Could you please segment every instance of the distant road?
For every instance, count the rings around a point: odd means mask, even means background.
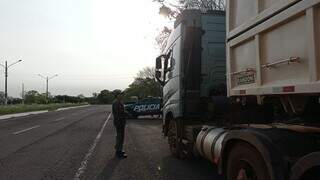
[[[195,159],[184,161],[173,158],[168,151],[166,142],[161,135],[161,120],[153,119],[128,120],[125,149],[129,156],[127,159],[119,160],[114,157],[114,140],[115,133],[112,125],[111,106],[90,106],[79,108],[53,112],[10,119],[10,121],[0,120],[0,180],[6,180],[61,179],[86,179],[90,180],[99,179],[187,179],[216,179],[216,170],[211,164],[204,160]]]

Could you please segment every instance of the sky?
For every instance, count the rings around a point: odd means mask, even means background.
[[[159,5],[150,0],[125,0],[121,1],[117,0],[110,1],[105,0],[0,0],[0,65],[6,61],[10,64],[20,59],[24,60],[9,68],[8,85],[8,95],[14,97],[20,97],[23,83],[26,91],[36,90],[41,93],[45,92],[45,80],[40,78],[38,74],[49,77],[58,74],[58,76],[49,81],[49,91],[54,95],[62,94],[91,96],[93,92],[98,92],[104,89],[125,89],[133,80],[137,72],[145,67],[154,65],[154,60],[159,54],[159,50],[155,42],[155,37],[162,28],[169,23],[165,18],[159,15]],[[0,66],[0,91],[4,91],[4,69]]]

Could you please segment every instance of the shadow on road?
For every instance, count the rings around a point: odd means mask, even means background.
[[[161,120],[161,118],[155,117],[140,117],[136,119],[140,120]]]
[[[144,119],[140,118],[142,119],[138,118],[140,119],[128,119],[126,120],[128,127],[130,124],[137,125],[138,125],[142,127],[147,127],[152,126],[157,128],[161,128],[161,125],[162,121],[158,119]]]
[[[114,171],[117,166],[121,160],[121,159],[114,157],[113,158],[109,160],[107,164],[105,166],[101,173],[100,173],[96,179],[97,180],[107,180],[111,178]]]
[[[189,159],[183,160],[179,160],[172,156],[167,156],[162,159],[162,169],[175,179],[180,179],[182,178],[190,180],[209,179],[219,180],[223,180],[223,177],[219,176],[217,171],[217,167],[205,159],[193,157]]]

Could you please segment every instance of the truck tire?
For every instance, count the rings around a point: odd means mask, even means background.
[[[169,148],[170,150],[172,155],[177,158],[182,158],[183,156],[182,157],[183,152],[182,151],[181,144],[178,139],[178,125],[176,121],[174,120],[170,120],[169,124],[168,133],[168,140]]]
[[[299,180],[319,180],[320,178],[320,166],[316,167],[315,167],[307,171]]]
[[[246,143],[236,143],[232,148],[232,149],[229,154],[227,162],[227,180],[271,180],[266,164],[264,160],[260,154],[255,148],[250,145]]]

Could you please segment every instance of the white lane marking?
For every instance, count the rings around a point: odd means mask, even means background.
[[[72,107],[60,108],[55,111],[58,111],[66,110],[78,108],[92,106],[90,105],[84,105],[82,106],[76,106]]]
[[[2,115],[0,116],[0,120],[6,120],[4,121],[0,121],[1,122],[5,122],[11,120],[17,120],[13,118],[25,117],[31,115],[41,114],[44,113],[48,112],[48,110],[43,110],[45,111],[34,111],[30,112],[18,113],[14,114]]]
[[[95,148],[99,141],[102,135],[107,123],[109,120],[111,116],[111,112],[108,117],[104,123],[100,131],[96,137],[94,141],[84,158],[80,165],[80,166],[75,175],[73,179],[76,180],[80,180],[80,176],[84,173],[87,167],[87,164],[93,153],[95,149]]]
[[[65,117],[61,117],[63,118],[59,118],[52,121],[54,122],[57,122],[65,119]]]
[[[12,133],[12,134],[16,135],[29,131],[33,129],[41,127],[39,126],[41,125],[38,125],[25,129]]]

